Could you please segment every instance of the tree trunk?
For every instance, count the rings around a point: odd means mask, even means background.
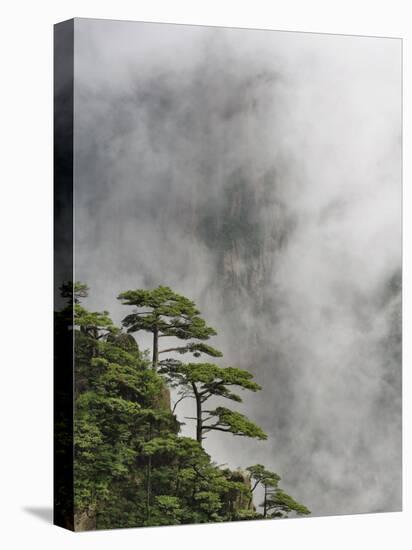
[[[180,463],[178,463],[177,467],[176,476],[175,489],[175,493],[177,496],[180,488],[180,481],[179,477],[180,471]]]
[[[198,392],[196,385],[192,382],[192,386],[194,394],[196,401],[196,416],[197,420],[196,427],[196,438],[199,443],[202,444],[202,408],[201,397]]]
[[[266,518],[267,514],[267,487],[265,484],[264,491],[264,508],[263,517]]]
[[[151,496],[151,475],[152,463],[152,459],[151,455],[148,456],[147,469],[147,474],[146,497],[146,514],[148,522],[150,520],[151,510],[150,506]],[[151,441],[152,437],[152,425],[150,421],[149,428],[149,439],[147,440]]]
[[[153,348],[152,367],[157,370],[159,357],[158,346],[158,329],[159,328],[155,327],[153,333]]]

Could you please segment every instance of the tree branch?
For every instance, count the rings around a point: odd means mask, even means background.
[[[229,429],[225,429],[215,425],[213,426],[204,426],[202,427],[202,431],[209,431],[213,430],[225,432],[230,432],[234,434],[232,435],[239,435]],[[240,435],[242,434],[238,434]]]
[[[186,346],[180,346],[182,347],[169,348],[162,350],[159,351],[159,354],[164,353],[175,351],[182,350],[180,349],[185,349]]]
[[[208,393],[212,394],[211,393],[211,391],[219,387],[220,386],[239,386],[239,384],[238,383],[224,382],[223,380],[219,380],[219,381],[208,384],[208,388],[199,393],[199,395],[204,395]]]
[[[252,492],[256,489],[257,486],[260,482],[260,480],[257,480],[254,485],[251,489],[251,493]]]
[[[177,406],[180,402],[189,397],[192,397],[189,395],[183,395],[175,402],[172,409],[172,413],[174,413]]]

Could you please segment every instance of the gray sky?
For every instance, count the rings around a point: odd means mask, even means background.
[[[75,24],[75,276],[91,286],[88,307],[109,310],[117,322],[128,312],[114,300],[121,290],[165,284],[193,299],[218,333],[214,343],[225,353],[221,363],[250,369],[265,390],[246,397],[240,409],[263,426],[270,436],[267,442],[215,436],[208,439],[207,448],[217,462],[243,467],[260,461],[281,474],[283,486],[318,515],[399,510],[401,505],[401,379],[400,350],[401,179],[400,40],[78,19]],[[191,434],[194,426],[186,425],[184,433]],[[184,406],[177,410],[182,417],[187,411]]]

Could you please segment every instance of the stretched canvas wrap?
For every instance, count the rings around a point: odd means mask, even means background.
[[[77,531],[102,529],[399,511],[401,507],[401,39],[85,19],[75,19],[55,25],[55,524]]]

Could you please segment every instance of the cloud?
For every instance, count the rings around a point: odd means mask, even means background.
[[[212,436],[206,444],[216,460],[236,467],[262,461],[282,475],[284,486],[318,515],[395,510],[401,507],[400,226],[400,44],[399,40],[90,20],[76,20],[75,72],[76,276],[91,285],[90,307],[109,309],[118,322],[126,312],[114,299],[121,290],[166,284],[195,300],[208,321],[219,331],[216,343],[224,353],[224,362],[251,369],[265,390],[246,398],[242,408],[271,434],[268,443]]]

